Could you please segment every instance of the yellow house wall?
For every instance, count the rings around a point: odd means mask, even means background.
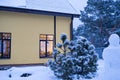
[[[48,59],[46,58],[39,58],[39,35],[42,34],[54,34],[54,17],[52,16],[43,15],[27,14],[23,13],[9,12],[0,11],[0,32],[8,32],[12,33],[11,46],[11,58],[9,59],[0,59],[0,65],[9,64],[28,64],[43,63],[47,62]],[[71,34],[69,32],[70,20],[69,18],[57,17],[57,42],[59,42],[59,35],[63,32],[69,34],[67,35]]]
[[[57,33],[56,34],[57,37],[56,42],[61,42],[60,38],[60,34],[63,33],[67,34],[68,36],[69,41],[70,39],[70,25],[71,19],[70,18],[62,17],[57,17],[56,22],[56,27],[57,25],[56,30]]]

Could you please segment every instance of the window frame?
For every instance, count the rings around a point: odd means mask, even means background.
[[[54,48],[54,39],[54,35],[52,34],[40,34],[39,37],[39,58],[52,58],[52,54],[51,56],[48,56],[47,52],[48,50],[47,45],[47,41],[48,41],[52,41],[53,43],[52,42],[53,46],[52,48]],[[45,42],[45,56],[41,56],[41,42]],[[41,39],[40,35],[41,36],[42,35],[46,36],[46,39]],[[48,36],[52,36],[53,38],[53,39],[51,39],[49,40],[48,37]]]
[[[1,49],[1,51],[0,56],[1,54],[0,59],[10,59],[11,57],[11,42],[12,34],[9,32],[0,32],[0,37],[1,45],[0,43]],[[10,42],[9,45],[8,49],[9,48],[8,56],[6,57],[2,54],[4,54],[4,43],[2,42],[6,41]],[[10,38],[6,38],[6,39],[3,38],[3,34],[9,34],[10,36]]]

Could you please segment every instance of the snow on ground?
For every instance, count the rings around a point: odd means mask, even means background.
[[[50,69],[49,67],[43,66],[33,66],[31,67],[13,67],[7,70],[0,70],[0,80],[58,80]],[[98,72],[98,76],[97,74],[96,78],[90,80],[101,80],[102,80],[101,77],[102,79],[102,75],[101,75],[103,72],[103,66],[104,68],[103,60],[99,60],[98,63],[99,64],[98,69],[99,67]],[[33,74],[31,76],[25,77],[20,77],[22,74],[26,73]],[[11,78],[9,78],[9,77],[11,73]],[[89,80],[91,79],[87,79]]]

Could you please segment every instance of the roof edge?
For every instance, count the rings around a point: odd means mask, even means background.
[[[79,17],[81,15],[79,14],[74,14],[66,13],[58,12],[46,11],[33,9],[24,8],[14,7],[4,6],[0,6],[0,11],[7,11],[16,12],[27,13],[36,14],[49,15],[58,16],[71,17]]]

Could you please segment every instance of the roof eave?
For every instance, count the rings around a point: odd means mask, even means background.
[[[37,14],[48,15],[59,16],[72,17],[79,17],[81,15],[79,14],[74,14],[68,13],[56,12],[48,11],[38,10],[25,8],[12,7],[4,6],[0,6],[0,11],[6,11],[17,12],[28,13]]]

